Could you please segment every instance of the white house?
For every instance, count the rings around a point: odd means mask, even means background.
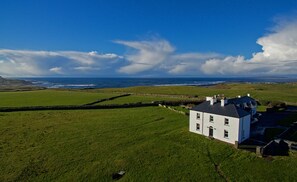
[[[254,117],[256,113],[256,107],[257,105],[255,100],[251,98],[248,93],[248,96],[240,97],[239,95],[237,98],[227,99],[223,97],[219,99],[216,96],[212,97],[206,97],[206,101],[194,107],[190,111],[189,126],[189,130],[192,132],[215,138],[216,139],[233,144],[240,143],[249,138],[250,134],[250,126]]]

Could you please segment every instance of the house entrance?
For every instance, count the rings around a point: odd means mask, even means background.
[[[213,127],[211,125],[209,128],[209,137],[213,137]]]

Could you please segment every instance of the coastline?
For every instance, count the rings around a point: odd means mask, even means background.
[[[89,89],[112,88],[122,88],[142,86],[158,87],[159,86],[196,86],[207,87],[221,84],[238,83],[254,84],[255,83],[267,84],[282,83],[292,83],[297,82],[297,78],[270,78],[272,79],[264,78],[91,78],[51,78],[44,77],[40,78],[18,78],[28,81],[32,83],[32,85],[44,88],[52,88],[57,89],[61,88],[66,89]]]

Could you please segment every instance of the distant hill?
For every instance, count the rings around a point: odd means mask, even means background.
[[[26,90],[30,90],[43,89],[45,88],[38,87],[32,84],[31,82],[23,80],[14,79],[10,79],[4,78],[0,76],[0,91],[9,91]]]
[[[6,86],[4,87],[11,86],[31,86],[32,84],[31,82],[22,80],[11,79],[7,79],[0,76],[0,87]]]

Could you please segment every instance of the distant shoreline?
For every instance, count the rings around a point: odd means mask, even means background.
[[[76,89],[88,89],[111,88],[122,88],[140,86],[202,86],[204,87],[227,83],[261,83],[265,84],[282,83],[286,83],[297,82],[297,78],[270,78],[272,79],[264,78],[49,78],[43,77],[45,78],[19,78],[21,79],[32,82],[32,84],[39,87],[48,88],[53,88]]]
[[[19,91],[47,89],[90,89],[113,88],[122,88],[142,86],[147,87],[166,87],[185,86],[189,86],[208,87],[223,84],[230,84],[234,83],[247,84],[266,84],[289,83],[297,83],[297,78],[274,78],[271,80],[264,79],[246,78],[184,78],[45,78],[27,78],[9,79],[0,77],[0,91]]]

